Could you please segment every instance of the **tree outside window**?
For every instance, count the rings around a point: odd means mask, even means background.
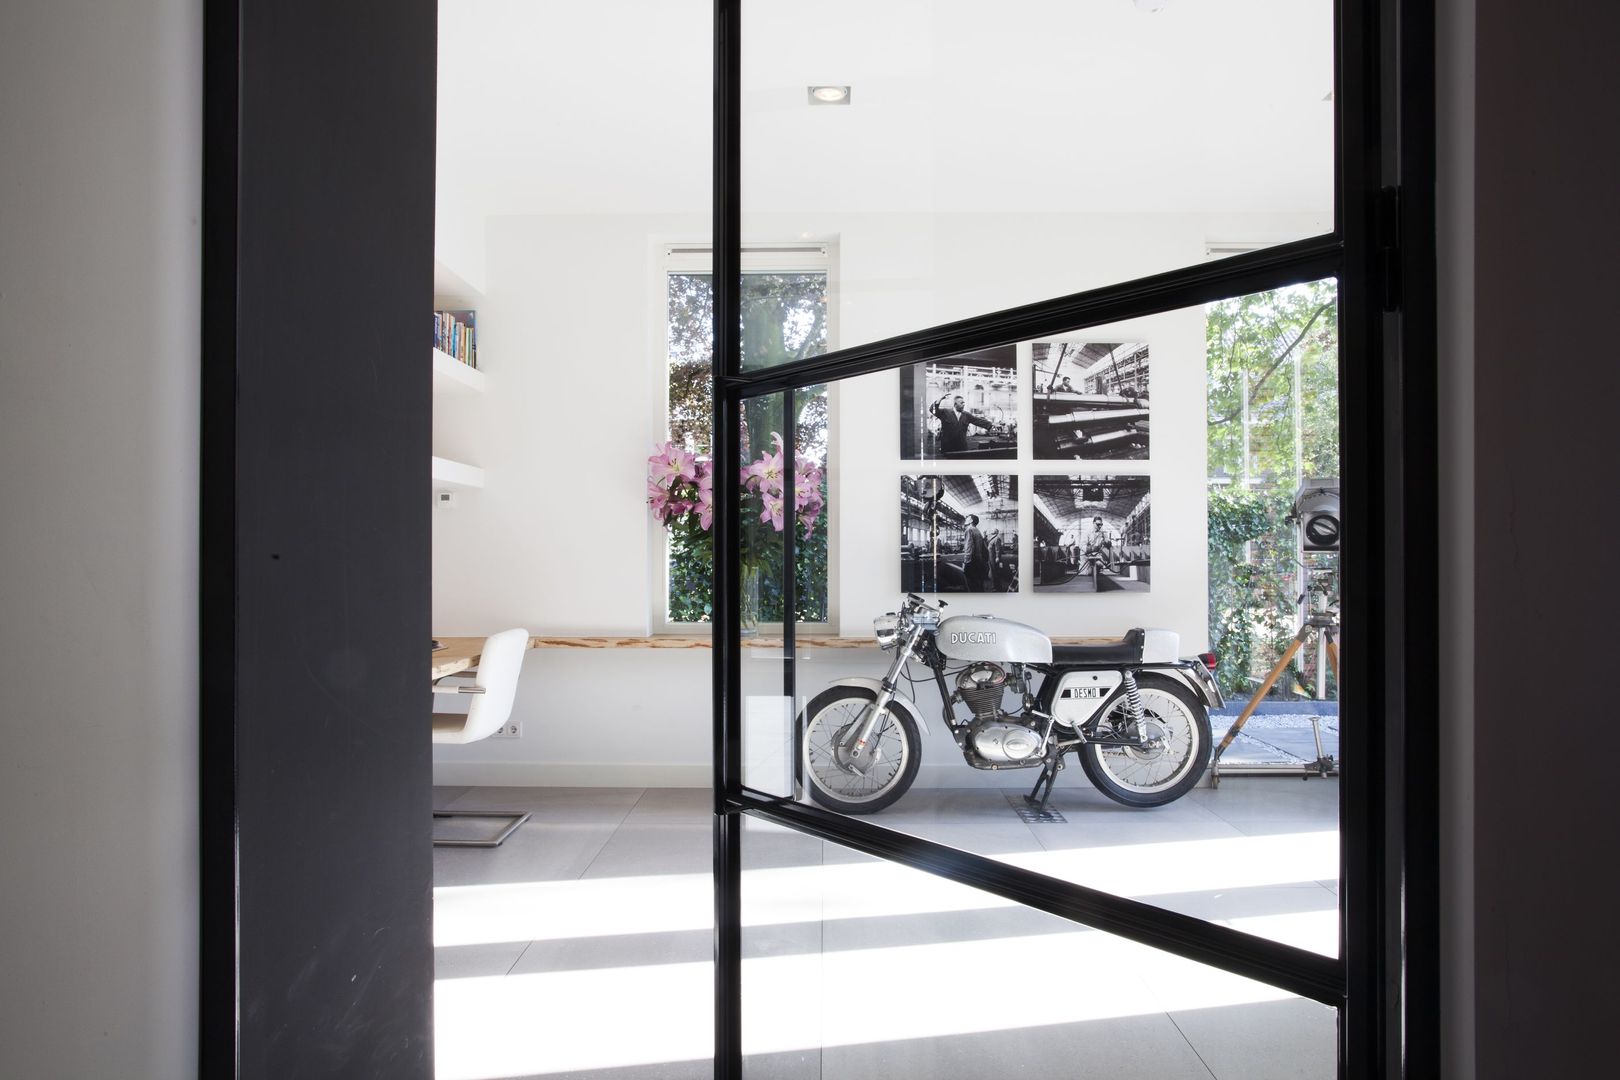
[[[1336,281],[1327,280],[1221,301],[1206,308],[1209,582],[1209,636],[1221,662],[1217,676],[1225,693],[1248,697],[1297,629],[1301,578],[1295,528],[1285,519],[1303,478],[1339,476],[1339,364]],[[1302,678],[1314,683],[1315,652]],[[1300,687],[1282,679],[1276,692],[1287,693]]]
[[[712,400],[713,290],[709,273],[668,273],[668,421],[671,440],[691,452],[707,457],[712,449]],[[741,285],[743,367],[761,369],[824,353],[828,346],[828,274],[824,271],[745,272]],[[670,623],[706,623],[712,620],[712,540],[690,545],[671,535],[667,545],[667,618]],[[808,623],[829,622],[828,557],[829,511],[818,516],[807,538],[801,528],[795,535],[795,620]],[[795,454],[825,470],[828,452],[828,395],[825,387],[809,387],[793,393],[796,427]],[[744,403],[744,454],[750,458],[773,447],[773,435],[784,430],[784,396],[778,393]],[[783,621],[781,581],[769,573],[761,581],[760,615],[765,622]]]

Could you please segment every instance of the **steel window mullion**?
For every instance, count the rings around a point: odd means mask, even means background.
[[[796,391],[790,389],[783,392],[782,476],[783,519],[781,585],[783,659],[783,690],[790,716],[795,706],[796,692],[796,633],[797,629],[796,556],[796,479],[797,437]]]
[[[241,1066],[239,759],[237,589],[240,531],[236,482],[239,441],[237,419],[238,288],[241,279],[240,222],[242,19],[238,4],[211,3],[204,6],[202,143],[200,459],[198,519],[198,761],[197,1068],[203,1076],[237,1076]]]
[[[738,1080],[742,1077],[741,936],[741,818],[729,801],[741,791],[740,674],[739,614],[737,604],[739,578],[739,511],[740,412],[738,395],[725,389],[725,376],[739,372],[741,347],[740,316],[741,233],[740,190],[740,0],[715,0],[713,187],[714,406],[712,467],[714,504],[713,652],[714,914],[714,1073],[717,1080]]]
[[[1231,297],[1334,276],[1341,270],[1342,245],[1335,235],[1323,235],[1144,278],[962,320],[765,369],[745,371],[732,367],[724,385],[746,387],[750,394],[767,393],[853,377],[952,354],[1025,341],[1035,337],[1162,313]]]
[[[1346,246],[1340,292],[1340,465],[1344,528],[1341,557],[1341,593],[1346,647],[1341,655],[1340,820],[1340,955],[1345,958],[1346,1002],[1339,1024],[1339,1077],[1386,1076],[1390,990],[1386,984],[1387,922],[1383,868],[1377,855],[1384,849],[1383,731],[1393,722],[1388,711],[1400,703],[1386,700],[1384,650],[1390,620],[1385,601],[1383,506],[1374,496],[1385,482],[1382,448],[1385,424],[1381,311],[1376,300],[1375,207],[1381,184],[1382,95],[1379,77],[1380,3],[1338,3],[1336,13],[1339,65],[1336,73],[1337,225]]]
[[[1398,266],[1401,302],[1392,337],[1393,373],[1400,383],[1399,466],[1392,472],[1402,577],[1398,587],[1404,603],[1405,648],[1393,680],[1403,691],[1403,721],[1389,762],[1400,777],[1401,816],[1382,857],[1395,879],[1387,891],[1399,898],[1400,934],[1386,961],[1399,981],[1397,1040],[1401,1075],[1419,1077],[1443,1074],[1440,1040],[1440,882],[1439,789],[1433,763],[1440,761],[1438,656],[1435,643],[1439,641],[1439,457],[1437,423],[1439,413],[1435,188],[1436,165],[1435,6],[1432,0],[1401,0],[1395,7],[1396,60],[1385,68],[1388,95],[1397,101],[1397,147],[1386,156],[1387,181],[1400,187]]]

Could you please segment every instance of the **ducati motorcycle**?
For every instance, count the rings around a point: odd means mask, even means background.
[[[1181,659],[1178,634],[1168,630],[1133,629],[1117,642],[1095,645],[1056,645],[1039,629],[1010,620],[982,615],[943,616],[942,608],[910,594],[900,610],[875,619],[876,643],[896,656],[883,679],[842,678],[809,702],[797,720],[803,774],[813,800],[830,809],[851,814],[873,813],[894,804],[912,786],[921,762],[920,734],[930,729],[914,698],[913,663],[937,689],[942,702],[941,718],[969,766],[981,770],[1040,769],[1027,801],[1043,809],[1067,754],[1075,753],[1092,784],[1111,799],[1131,807],[1158,807],[1178,799],[1198,783],[1210,756],[1209,710],[1224,704],[1213,677],[1215,654]]]

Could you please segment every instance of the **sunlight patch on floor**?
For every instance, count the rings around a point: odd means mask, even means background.
[[[449,946],[706,929],[712,924],[712,882],[709,874],[672,874],[435,888],[435,945]],[[1326,831],[1034,852],[1002,856],[1004,862],[1128,897],[1211,892],[1252,887],[1309,884],[1338,877],[1338,833]],[[969,910],[1013,906],[982,892],[891,863],[861,862],[744,871],[745,925],[761,925]]]
[[[1006,1030],[1288,999],[1282,991],[1099,933],[1081,931],[1028,937],[779,956],[744,961],[745,1002],[770,1002],[745,1014],[744,1051],[749,1055]],[[712,966],[705,962],[447,980],[436,983],[437,1073],[439,1080],[473,1080],[708,1059],[712,1044]],[[951,1008],[949,1002],[980,999],[987,986],[1017,985],[1034,955],[1053,972],[1085,973],[1085,977],[1049,979],[1046,992],[1020,994],[1017,1008]],[[858,1004],[845,993],[848,987],[882,985],[881,1008]]]
[[[1292,946],[1335,957],[1339,955],[1339,912],[1336,899],[1319,910],[1230,918],[1223,921],[1234,929]]]

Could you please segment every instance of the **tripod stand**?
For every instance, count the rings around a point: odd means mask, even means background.
[[[1210,769],[1212,787],[1218,787],[1222,770],[1221,757],[1302,648],[1312,639],[1316,639],[1318,664],[1317,697],[1325,697],[1326,676],[1322,668],[1324,662],[1330,666],[1336,679],[1339,673],[1337,638],[1340,633],[1338,619],[1330,604],[1331,583],[1328,569],[1313,567],[1308,569],[1310,577],[1307,588],[1310,606],[1301,621],[1300,628],[1240,715],[1215,749]],[[1319,716],[1312,714],[1316,759],[1296,769],[1291,766],[1239,766],[1225,770],[1234,773],[1299,773],[1304,779],[1314,775],[1325,777],[1337,770],[1337,762],[1323,750]]]

